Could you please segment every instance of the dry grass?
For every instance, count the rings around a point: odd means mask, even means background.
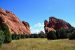
[[[3,44],[2,48],[0,50],[75,50],[75,40],[70,40],[66,39],[60,40],[62,39],[58,40],[48,40],[44,38],[40,39],[42,38],[34,38],[36,39],[33,38],[29,39],[31,38],[27,39],[13,40],[12,42],[8,44]]]

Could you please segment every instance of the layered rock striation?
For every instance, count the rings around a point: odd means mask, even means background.
[[[72,26],[67,22],[61,19],[60,19],[53,17],[49,17],[49,21],[45,20],[44,22],[44,26],[45,32],[58,30],[61,30],[62,28],[67,30],[72,28]]]
[[[4,10],[0,8],[0,28],[1,26],[2,24],[6,24],[8,27],[11,34],[31,34],[29,23],[24,21],[20,21],[18,17],[14,14],[11,12],[7,10]],[[2,29],[0,29],[0,30],[1,30]]]

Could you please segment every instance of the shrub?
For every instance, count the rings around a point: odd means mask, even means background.
[[[12,40],[15,40],[16,38],[16,34],[12,34]]]
[[[17,40],[21,38],[21,35],[19,34],[14,34],[16,33],[12,34],[12,40]]]
[[[2,31],[4,32],[5,38],[4,42],[7,43],[11,42],[12,39],[11,34],[7,25],[3,23],[1,27]]]
[[[32,38],[30,36],[32,35],[24,34],[12,34],[12,40],[15,40],[27,38]]]
[[[61,29],[60,33],[61,31],[60,38],[63,38],[61,39],[67,38],[68,34],[66,29]]]
[[[26,38],[25,35],[26,34],[22,34],[20,38],[22,39]]]
[[[71,35],[69,37],[70,41],[71,40],[75,39],[75,31],[73,31]]]
[[[26,38],[30,38],[31,35],[27,34],[23,36]]]
[[[42,31],[38,33],[39,38],[46,38],[46,34]]]
[[[52,40],[57,39],[56,34],[56,32],[52,31],[51,31],[47,33],[47,37],[48,41],[50,38]]]
[[[31,33],[30,38],[38,38],[39,37],[38,34],[32,34]]]
[[[57,39],[64,39],[68,37],[68,34],[66,29],[60,29],[62,30],[57,30],[56,33]]]
[[[4,42],[7,43],[11,42],[12,41],[12,37],[11,34],[7,33],[5,34],[5,38]]]
[[[4,33],[4,32],[0,30],[0,45],[2,45],[4,41],[5,38]]]
[[[17,40],[21,38],[21,35],[19,33],[16,37],[16,41]]]
[[[60,31],[58,29],[56,32],[57,39],[60,39]]]

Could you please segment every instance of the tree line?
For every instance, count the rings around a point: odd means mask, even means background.
[[[61,39],[68,39],[72,40],[75,39],[75,29],[66,30],[64,29],[59,30],[61,31],[57,30],[56,32],[52,31],[45,33],[42,31],[37,34],[36,33],[27,35],[25,34],[14,34],[16,33],[12,34],[10,33],[9,30],[8,25],[7,27],[4,23],[0,28],[0,45],[4,43],[9,43],[13,40],[15,40],[27,38],[47,38],[48,40]],[[5,26],[5,27],[4,28],[4,26]]]

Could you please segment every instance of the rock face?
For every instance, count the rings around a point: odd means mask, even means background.
[[[63,28],[65,29],[69,29],[73,27],[69,24],[70,23],[63,21],[65,20],[54,18],[56,17],[49,17],[49,21],[45,20],[44,23],[45,32],[48,32],[48,30],[52,31],[59,30]]]
[[[7,25],[9,29],[9,30],[11,33],[12,34],[31,34],[30,29],[30,27],[28,23],[24,21],[23,22],[18,19],[16,15],[9,11],[5,10],[4,10],[0,8],[0,27],[2,22],[3,23]]]

